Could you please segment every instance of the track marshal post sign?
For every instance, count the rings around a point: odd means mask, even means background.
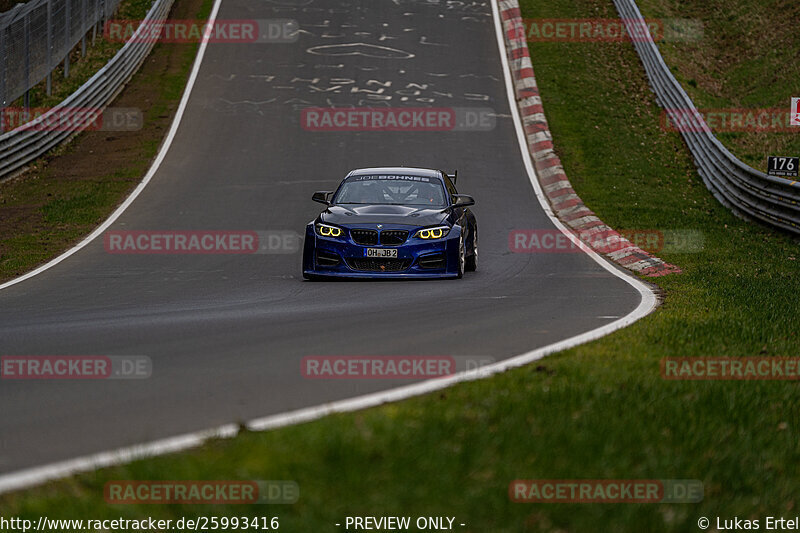
[[[768,175],[772,176],[789,177],[798,178],[798,167],[800,167],[800,158],[796,157],[768,156]]]

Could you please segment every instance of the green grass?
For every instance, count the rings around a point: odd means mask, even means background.
[[[664,259],[679,265],[685,273],[657,279],[667,296],[660,310],[626,329],[595,342],[554,355],[536,365],[400,403],[265,433],[246,433],[231,441],[215,441],[197,450],[87,474],[0,499],[4,516],[83,518],[278,515],[284,531],[332,531],[348,515],[447,515],[467,524],[462,532],[579,531],[696,531],[698,517],[755,518],[795,515],[800,487],[796,464],[800,458],[800,405],[797,382],[674,382],[661,379],[658,361],[667,356],[797,356],[800,279],[797,274],[798,245],[787,237],[737,219],[711,197],[696,173],[681,138],[658,127],[659,112],[632,47],[624,43],[537,43],[531,47],[535,68],[557,147],[573,184],[586,203],[614,228],[701,229],[706,240],[702,251],[690,254],[665,254]],[[300,502],[290,506],[108,506],[102,496],[104,483],[116,479],[291,479],[300,485]],[[518,478],[699,479],[705,484],[705,499],[697,504],[516,504],[507,499],[508,482]],[[559,18],[615,16],[608,0],[523,0],[525,17]]]

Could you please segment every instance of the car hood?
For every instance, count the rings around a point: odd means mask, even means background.
[[[319,216],[322,222],[341,225],[364,224],[399,224],[417,226],[428,226],[442,223],[447,217],[447,213],[443,213],[441,208],[432,209],[419,206],[387,205],[365,205],[361,206],[351,205],[346,207],[342,206],[331,206]]]

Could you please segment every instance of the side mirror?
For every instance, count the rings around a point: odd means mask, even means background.
[[[463,194],[457,194],[453,196],[453,200],[452,207],[466,207],[474,205],[475,201],[473,197],[469,195]]]
[[[322,203],[326,205],[330,205],[329,197],[333,193],[330,191],[316,191],[312,196],[312,200],[316,202]]]

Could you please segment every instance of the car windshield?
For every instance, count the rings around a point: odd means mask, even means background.
[[[376,204],[445,207],[445,192],[442,184],[439,179],[421,176],[399,175],[360,175],[347,178],[336,193],[333,203],[338,204]]]

